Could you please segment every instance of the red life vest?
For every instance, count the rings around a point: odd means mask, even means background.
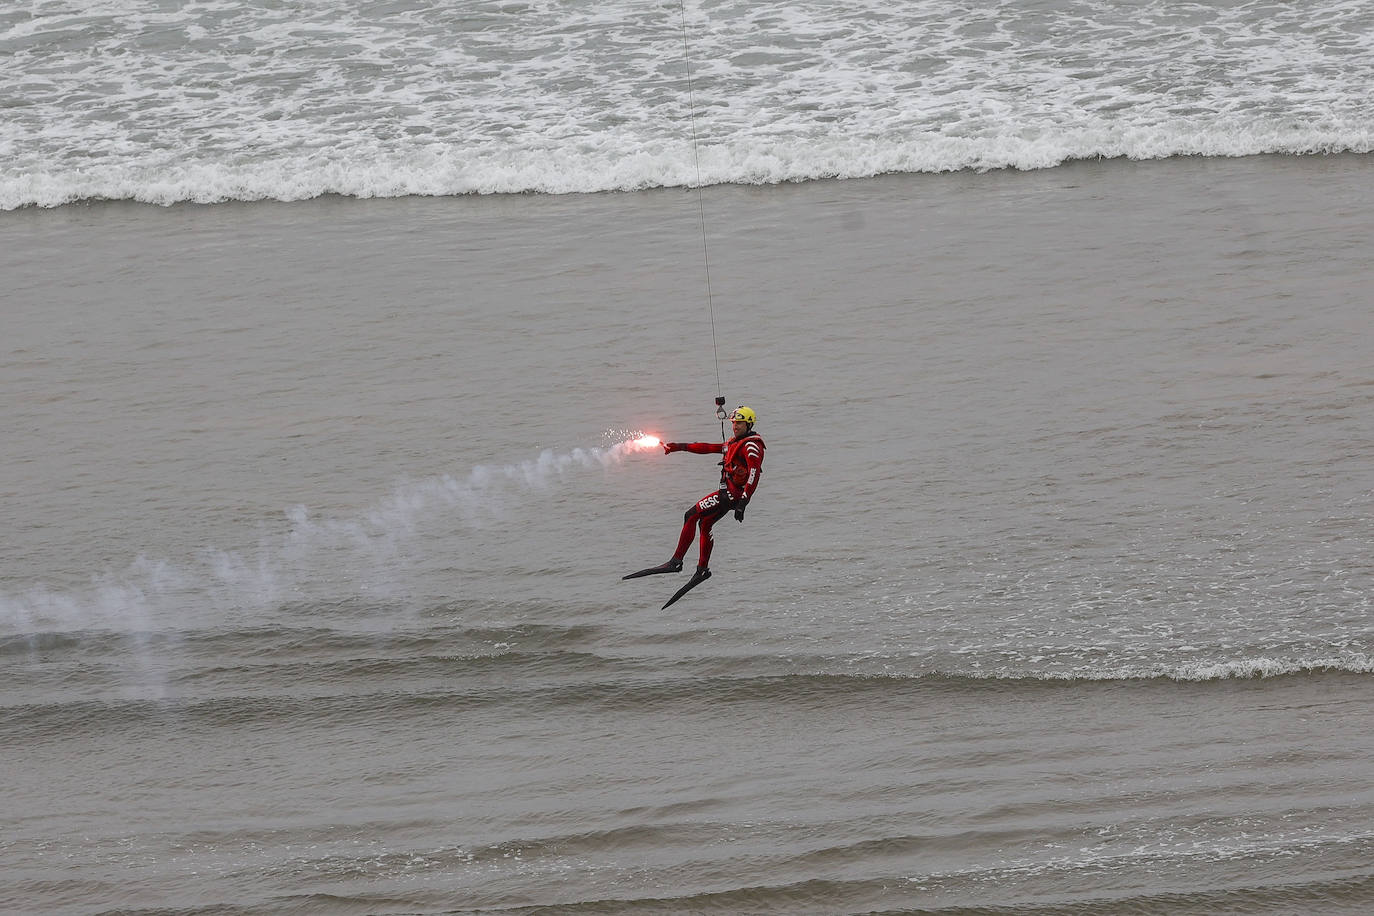
[[[761,466],[766,446],[760,436],[751,432],[742,437],[733,439],[724,444],[724,455],[721,479],[722,485],[733,499],[749,499],[758,485],[761,472]]]

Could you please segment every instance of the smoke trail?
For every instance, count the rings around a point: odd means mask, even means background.
[[[307,597],[317,587],[349,584],[368,597],[390,597],[404,588],[405,546],[424,522],[456,513],[471,526],[480,525],[484,514],[494,514],[502,501],[550,488],[576,471],[616,469],[631,455],[656,450],[659,440],[635,431],[607,431],[630,437],[609,446],[580,448],[562,454],[548,449],[531,459],[508,465],[477,465],[461,478],[446,474],[398,484],[390,496],[353,518],[314,518],[303,504],[284,510],[289,527],[285,534],[260,536],[256,547],[232,550],[204,547],[199,565],[187,570],[139,556],[121,573],[93,576],[91,588],[73,592],[54,592],[39,585],[16,595],[0,594],[0,636],[97,628],[144,632],[168,626],[185,626],[191,611],[206,612],[220,622],[248,612],[279,607],[284,600]]]
[[[533,490],[547,489],[556,481],[563,481],[569,472],[581,469],[609,469],[622,464],[629,455],[655,449],[661,444],[655,436],[639,435],[609,447],[578,448],[562,455],[546,449],[537,458],[502,466],[476,466],[462,480],[446,474],[429,480],[400,485],[389,499],[368,513],[367,521],[374,531],[413,533],[418,516],[436,504],[465,511],[470,517],[491,504],[493,498],[510,489]]]

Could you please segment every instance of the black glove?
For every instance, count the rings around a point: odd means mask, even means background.
[[[735,503],[734,512],[734,516],[737,521],[742,523],[747,505],[747,501],[739,501]]]
[[[683,450],[683,445],[675,442],[666,442],[662,444],[665,454],[667,454],[678,451]]]

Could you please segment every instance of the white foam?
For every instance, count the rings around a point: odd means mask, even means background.
[[[963,676],[991,680],[1023,679],[1047,681],[1107,681],[1167,679],[1182,682],[1258,679],[1327,672],[1341,672],[1353,674],[1374,674],[1374,658],[1365,653],[1349,652],[1336,655],[1324,654],[1305,646],[1295,645],[1283,657],[1257,656],[1219,660],[1204,658],[1169,660],[1119,660],[1111,658],[1107,647],[1091,647],[1100,659],[1088,663],[1067,661],[1042,655],[1024,659],[1026,664],[984,667],[976,663],[973,670],[955,672]],[[1160,650],[1155,646],[1148,654],[1159,656]]]
[[[1374,673],[1374,659],[1364,654],[1287,659],[1257,657],[1214,662],[1193,662],[1164,669],[1165,676],[1182,681],[1200,681],[1234,679],[1269,678],[1323,671],[1336,671],[1360,674]]]
[[[252,9],[228,0],[209,0],[172,10],[89,1],[79,12],[46,5],[29,14],[0,14],[0,76],[10,96],[0,128],[0,209],[106,198],[151,202],[299,199],[334,193],[360,197],[521,192],[570,193],[695,184],[696,180],[678,11],[617,0],[584,8],[478,2],[457,10],[438,3],[371,20],[310,2]],[[723,2],[686,10],[703,183],[762,183],[968,169],[1043,168],[1076,158],[1374,151],[1374,23],[1367,5],[1356,0],[1318,0],[1299,9],[1245,4],[1222,8],[1071,2],[1039,10],[1008,2],[978,7],[932,2],[799,0],[786,4]],[[71,41],[75,29],[99,40]]]

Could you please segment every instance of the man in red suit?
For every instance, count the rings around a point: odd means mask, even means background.
[[[759,483],[765,447],[762,437],[753,431],[757,418],[752,409],[741,405],[731,416],[733,438],[723,443],[663,443],[665,453],[684,451],[700,454],[723,454],[720,488],[697,502],[686,512],[677,547],[671,559],[663,564],[630,574],[625,579],[661,573],[680,572],[683,567],[683,559],[696,532],[700,532],[698,566],[689,587],[711,576],[708,566],[713,545],[712,526],[732,509],[737,520],[742,522],[747,505]]]

